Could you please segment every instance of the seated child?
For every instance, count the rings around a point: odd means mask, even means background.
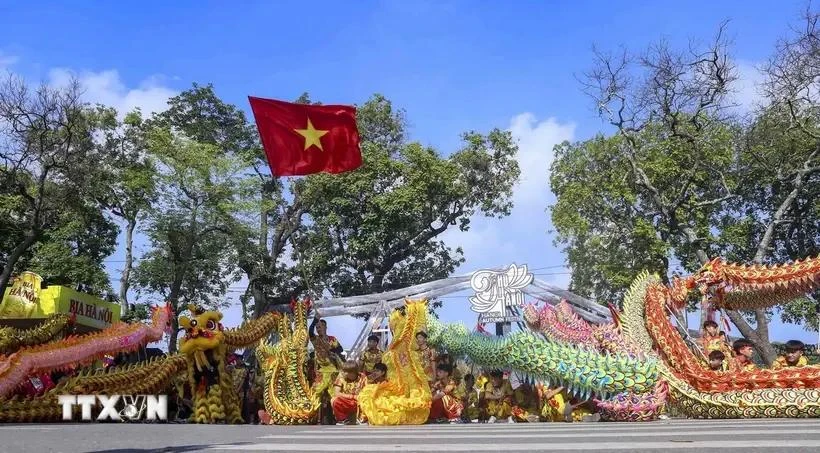
[[[461,398],[464,409],[462,412],[462,419],[466,421],[476,420],[480,418],[479,395],[479,391],[475,387],[475,377],[471,374],[466,374],[457,391],[458,396]]]
[[[514,401],[514,405],[511,412],[516,422],[532,422],[537,421],[539,410],[539,398],[532,385],[528,382],[524,382],[515,389],[513,397]]]
[[[805,348],[805,346],[803,342],[796,340],[790,340],[785,345],[785,354],[777,358],[772,364],[772,369],[780,369],[788,367],[802,367],[808,365],[808,359],[803,355]]]
[[[488,423],[494,423],[499,419],[507,419],[508,423],[514,423],[511,415],[513,396],[513,390],[509,381],[504,379],[503,371],[499,370],[495,370],[490,373],[490,380],[485,386],[484,399],[486,403],[486,413],[489,417]]]
[[[376,384],[381,383],[386,381],[387,367],[384,363],[379,362],[373,365],[373,370],[367,377],[367,384]]]
[[[566,400],[564,396],[564,388],[560,386],[556,388],[549,388],[545,386],[539,386],[540,400],[542,405],[541,414],[542,418],[551,422],[560,422],[565,420]]]
[[[754,352],[753,349],[753,344],[748,339],[738,339],[733,343],[733,348],[735,355],[735,360],[738,370],[743,371],[752,371],[756,369],[756,365],[752,362],[751,358]]]
[[[363,355],[364,372],[369,374],[372,373],[376,364],[381,363],[383,353],[378,346],[380,339],[378,335],[369,335],[367,342],[367,347],[364,352]]]
[[[457,384],[451,376],[453,371],[450,365],[442,363],[437,366],[436,375],[436,379],[431,386],[432,394],[432,402],[429,419],[435,421],[446,419],[453,423],[458,423],[460,419],[463,408],[462,402],[456,395]]]
[[[359,368],[357,362],[349,361],[343,364],[340,372],[334,383],[334,395],[331,400],[331,405],[337,424],[352,424],[357,423],[358,403],[357,396],[366,383],[366,376],[359,372]]]
[[[724,362],[725,358],[725,354],[718,350],[713,350],[708,354],[709,365],[710,369],[714,371],[727,371],[726,365]]]

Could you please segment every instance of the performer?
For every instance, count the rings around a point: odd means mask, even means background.
[[[725,334],[719,331],[717,322],[708,320],[704,322],[703,327],[704,331],[700,339],[700,345],[706,356],[712,351],[717,350],[725,353],[729,351],[729,346],[726,340]]]
[[[364,351],[363,356],[364,371],[367,373],[372,373],[376,364],[381,362],[383,353],[378,346],[380,340],[379,336],[374,334],[368,337],[367,345],[367,349]]]
[[[343,352],[343,348],[335,337],[327,335],[327,322],[319,317],[318,311],[309,327],[309,337],[314,349],[314,371],[315,375],[314,382],[314,394],[321,399],[329,389],[335,378],[338,373],[338,369],[341,363],[341,355]]]
[[[539,409],[539,397],[530,383],[524,382],[515,389],[513,396],[514,404],[511,411],[513,417],[516,422],[531,422],[538,417]]]
[[[504,379],[504,373],[500,370],[495,370],[490,373],[490,381],[486,384],[485,389],[486,412],[489,417],[488,423],[494,423],[499,419],[507,419],[508,423],[514,423],[511,416],[512,403],[513,399],[513,390],[509,381]]]
[[[808,361],[804,354],[805,347],[804,343],[798,340],[790,340],[785,345],[785,354],[778,357],[772,365],[772,369],[780,369],[788,367],[802,367],[808,365]]]
[[[421,357],[425,372],[427,374],[428,380],[431,384],[436,380],[437,353],[434,348],[430,347],[427,343],[428,336],[425,332],[421,331],[416,334],[416,341],[418,345],[418,349],[417,350]]]
[[[461,399],[464,408],[462,412],[462,420],[469,422],[480,419],[480,393],[476,388],[475,377],[471,374],[467,373],[464,377],[456,392],[457,396]]]
[[[722,351],[714,350],[710,352],[708,357],[710,369],[714,371],[719,371],[723,372],[729,370],[725,362],[725,355]]]
[[[751,358],[754,352],[753,349],[753,344],[748,339],[738,339],[733,343],[733,348],[735,355],[735,362],[739,371],[752,371],[756,369],[756,365],[752,362]]]
[[[331,401],[331,404],[337,424],[356,424],[361,422],[357,420],[358,410],[358,394],[367,382],[365,374],[359,372],[359,368],[357,362],[349,361],[342,364],[341,371],[334,384],[334,395]]]
[[[387,367],[384,363],[379,362],[375,364],[373,370],[367,377],[367,384],[378,384],[386,381]]]
[[[566,399],[564,396],[564,387],[551,388],[540,385],[539,389],[541,405],[542,405],[541,414],[542,418],[551,422],[558,422],[565,421],[566,417]]]
[[[432,404],[429,417],[431,421],[436,421],[445,419],[452,423],[459,423],[463,407],[462,401],[456,395],[457,384],[451,376],[453,370],[451,366],[447,364],[439,364],[436,373],[436,380],[431,387],[432,393]]]

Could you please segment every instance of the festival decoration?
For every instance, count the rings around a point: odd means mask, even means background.
[[[307,314],[310,308],[310,301],[291,302],[293,318],[291,327],[291,321],[287,316],[280,317],[277,328],[279,340],[274,346],[262,341],[257,350],[264,376],[264,407],[270,418],[270,424],[283,425],[298,425],[314,423],[321,402],[314,397],[310,384],[305,375],[307,356],[308,335]]]
[[[388,368],[387,381],[379,383],[366,385],[358,395],[359,406],[371,425],[413,425],[424,424],[428,420],[432,397],[428,381],[420,355],[416,350],[415,335],[428,323],[427,300],[407,301],[405,307],[405,315],[398,310],[392,312],[389,319],[389,325],[394,338],[382,357],[382,361]]]

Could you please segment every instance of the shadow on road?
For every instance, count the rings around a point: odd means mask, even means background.
[[[202,451],[214,447],[215,445],[224,446],[254,445],[252,442],[235,442],[233,443],[205,444],[203,445],[191,445],[177,446],[158,448],[126,448],[120,449],[94,450],[93,453],[143,453],[147,452],[154,453],[180,453],[198,451]]]

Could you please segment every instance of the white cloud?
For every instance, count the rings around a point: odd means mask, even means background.
[[[99,72],[84,71],[79,74],[64,68],[57,68],[50,71],[49,76],[50,83],[57,86],[63,86],[68,83],[72,76],[78,79],[84,91],[84,98],[87,102],[98,103],[115,108],[121,117],[137,107],[141,108],[144,117],[148,117],[151,113],[164,111],[167,107],[167,100],[178,93],[174,90],[163,85],[160,78],[155,76],[147,78],[135,88],[127,88],[117,70],[107,70]]]
[[[15,64],[19,61],[19,57],[12,55],[7,54],[0,50],[0,71],[6,70]]]
[[[562,123],[553,117],[539,122],[532,113],[522,113],[511,119],[509,128],[520,147],[517,157],[521,171],[520,181],[514,189],[514,207],[510,216],[502,219],[490,219],[477,215],[472,219],[470,231],[464,232],[452,229],[443,234],[443,240],[451,247],[461,246],[464,250],[466,261],[459,271],[466,272],[482,268],[507,266],[512,263],[527,264],[532,268],[563,264],[564,257],[552,244],[552,238],[548,233],[551,223],[546,209],[553,196],[549,188],[549,169],[554,157],[553,147],[561,142],[574,139],[576,126],[571,123]],[[535,275],[540,279],[564,287],[568,282],[568,275]],[[562,272],[564,269],[555,268],[539,271],[544,274]]]
[[[752,112],[762,105],[765,100],[761,89],[761,85],[764,81],[764,77],[758,66],[753,63],[742,61],[738,61],[736,69],[737,79],[730,95],[730,99],[732,103],[737,105],[738,113],[748,113]]]

